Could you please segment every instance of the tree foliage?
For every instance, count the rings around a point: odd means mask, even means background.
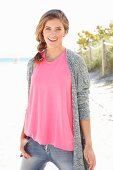
[[[89,45],[90,42],[96,42],[94,41],[98,42],[98,41],[103,39],[105,40],[109,40],[112,36],[113,38],[113,21],[112,24],[111,22],[107,28],[105,28],[99,25],[96,27],[96,30],[94,34],[89,32],[90,31],[84,31],[84,30],[80,33],[79,31],[78,35],[79,39],[78,38],[77,44],[79,44],[80,48],[82,48],[86,49]]]

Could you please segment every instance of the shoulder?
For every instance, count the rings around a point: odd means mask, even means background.
[[[31,58],[31,60],[30,58],[27,64],[27,67],[31,67],[33,64],[33,59],[35,58]]]
[[[33,69],[34,63],[33,59],[35,58],[31,58],[31,60],[30,58],[27,64],[27,69],[28,71],[32,71]]]
[[[32,58],[28,61],[27,66],[27,79],[29,80],[32,74],[33,70],[33,64],[34,66],[33,62],[34,64],[33,59],[35,58]]]
[[[84,58],[75,52],[69,49],[66,49],[67,56],[69,59],[70,60],[73,62],[74,62],[75,65],[80,65],[78,64],[82,65],[81,64],[85,65],[85,63]]]

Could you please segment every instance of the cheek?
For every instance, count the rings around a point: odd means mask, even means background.
[[[60,33],[56,33],[56,36],[60,38],[62,38],[64,34],[62,33],[64,32],[58,32]]]
[[[65,32],[62,32],[57,36],[61,39],[63,39],[65,34]]]
[[[63,39],[64,35],[62,34],[61,33],[58,37],[59,39]]]

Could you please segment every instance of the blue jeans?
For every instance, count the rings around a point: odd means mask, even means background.
[[[52,145],[41,145],[35,141],[31,138],[30,138],[27,143],[25,149],[32,157],[27,159],[23,157],[22,160],[21,166],[20,170],[41,170],[45,167],[47,162],[49,162],[49,161],[53,163],[57,166],[59,170],[72,170],[73,168],[73,151],[67,151],[57,148]]]

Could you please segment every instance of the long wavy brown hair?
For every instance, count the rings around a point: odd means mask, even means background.
[[[41,53],[45,50],[47,46],[46,47],[46,43],[43,36],[43,30],[47,21],[50,20],[55,19],[55,18],[60,20],[62,23],[64,27],[66,33],[68,33],[69,27],[69,22],[66,16],[63,11],[57,9],[53,9],[48,11],[44,14],[43,14],[39,21],[38,26],[37,24],[35,35],[36,33],[36,39],[39,43],[37,47],[38,51],[39,52],[35,55],[34,60],[34,62],[39,62],[43,60]]]

